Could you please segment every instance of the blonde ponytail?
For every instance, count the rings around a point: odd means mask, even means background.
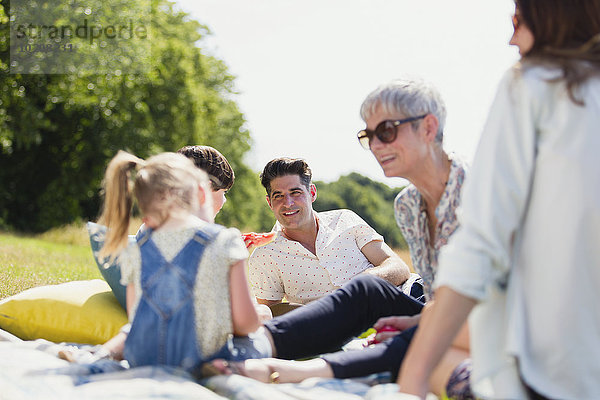
[[[196,208],[212,209],[211,196],[205,196],[203,203],[199,204],[197,193],[200,187],[206,193],[210,192],[208,175],[194,165],[192,161],[181,154],[163,153],[151,157],[146,161],[124,151],[120,151],[111,161],[107,168],[103,184],[104,192],[104,206],[99,222],[108,228],[105,243],[100,252],[100,256],[113,258],[127,246],[127,236],[134,197],[143,216],[151,216],[156,228],[161,226],[167,219],[176,213],[204,212]]]
[[[106,225],[108,229],[105,243],[100,252],[100,257],[109,257],[114,258],[127,244],[127,236],[133,201],[133,180],[131,174],[138,166],[143,166],[145,161],[133,155],[123,151],[119,151],[115,157],[109,162],[106,172],[103,187],[105,197],[103,211],[99,221],[102,224]]]

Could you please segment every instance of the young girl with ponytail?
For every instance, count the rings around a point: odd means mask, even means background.
[[[197,376],[205,362],[218,357],[233,360],[268,356],[270,347],[266,337],[253,333],[261,324],[251,299],[245,274],[247,251],[238,230],[213,224],[214,214],[208,176],[205,172],[195,167],[192,161],[180,154],[165,153],[154,156],[145,161],[121,150],[109,163],[104,181],[105,203],[100,222],[108,227],[105,245],[101,251],[103,256],[120,258],[123,279],[127,284],[127,306],[131,327],[125,343],[124,357],[132,367],[146,365],[165,365],[182,368]],[[127,246],[127,232],[134,200],[141,211],[146,228],[138,233],[136,245]]]

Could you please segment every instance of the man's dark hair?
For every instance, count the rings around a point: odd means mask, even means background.
[[[217,150],[212,147],[195,145],[196,146],[186,146],[178,150],[177,153],[181,154],[191,159],[197,167],[205,171],[208,175],[211,182],[211,187],[213,191],[223,189],[227,190],[231,188],[235,179],[234,171],[225,157]]]
[[[298,175],[302,184],[308,189],[309,189],[312,177],[312,171],[304,159],[294,159],[286,157],[282,157],[271,160],[267,163],[260,175],[261,183],[265,188],[267,193],[270,197],[271,191],[271,181],[276,178],[287,175]]]

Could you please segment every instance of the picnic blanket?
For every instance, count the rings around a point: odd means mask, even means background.
[[[347,400],[396,398],[397,386],[393,384],[383,384],[372,386],[359,380],[348,380],[311,378],[297,384],[266,384],[238,375],[216,376],[197,382],[188,374],[178,369],[163,367],[124,368],[122,364],[110,359],[91,364],[70,363],[61,359],[57,355],[60,350],[73,348],[68,344],[59,344],[40,339],[31,341],[24,341],[0,329],[0,400],[39,399],[50,400],[79,399],[209,399],[262,400],[266,399],[287,400],[317,400],[334,399]]]

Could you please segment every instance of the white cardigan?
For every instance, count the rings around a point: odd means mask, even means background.
[[[541,394],[553,398],[582,400],[600,397],[600,294],[600,78],[590,80],[576,93],[586,104],[582,108],[570,100],[564,83],[550,83],[547,79],[558,76],[559,71],[538,66],[514,67],[505,74],[491,109],[469,176],[466,180],[460,214],[461,226],[441,254],[436,286],[448,286],[460,293],[480,301],[470,317],[472,355],[474,366],[472,386],[479,395],[486,398],[522,398],[515,366],[525,382]],[[505,383],[507,378],[513,379],[513,384]]]

